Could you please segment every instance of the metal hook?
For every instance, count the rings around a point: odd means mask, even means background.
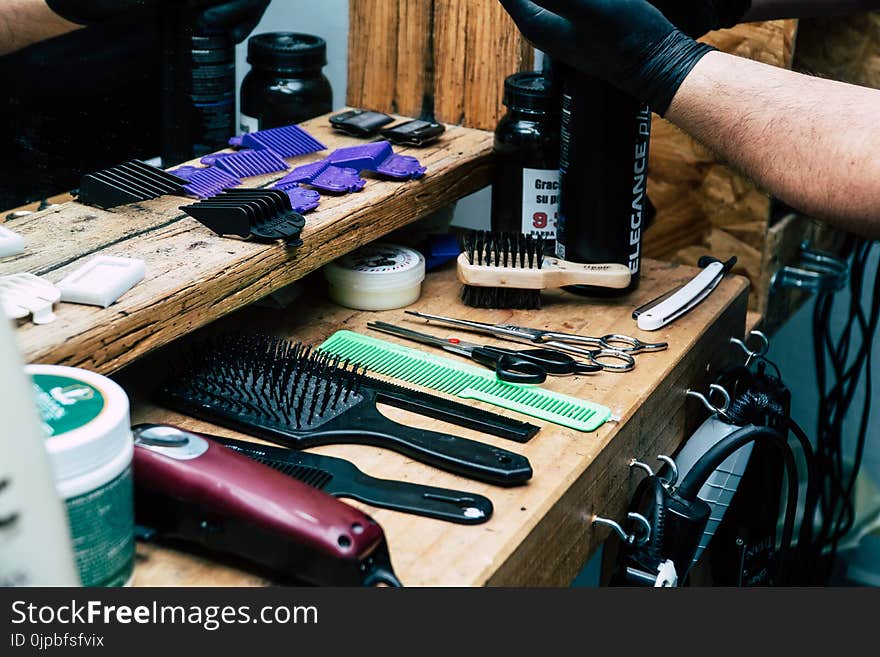
[[[713,414],[717,414],[726,417],[726,413],[729,407],[731,400],[729,393],[721,385],[712,383],[709,387],[710,389],[710,398],[713,391],[717,392],[722,395],[723,403],[720,407],[711,403],[710,399],[701,393],[690,389],[686,391],[686,395],[692,397],[699,399],[708,410]]]
[[[613,520],[598,516],[594,516],[591,524],[604,526],[608,527],[618,534],[621,540],[628,544],[640,546],[648,542],[651,536],[651,526],[647,519],[642,515],[631,511],[627,516],[629,520],[634,520],[641,524],[645,533],[644,537],[637,539],[635,534],[630,534],[626,532],[620,524]]]
[[[751,350],[743,341],[736,338],[730,338],[730,343],[737,345],[745,352],[747,359],[744,366],[748,367],[755,358],[760,358],[766,355],[769,350],[769,338],[762,331],[756,330],[751,330],[748,337],[757,337],[761,341],[761,345],[757,351]]]
[[[629,465],[631,468],[635,467],[644,470],[648,476],[653,476],[654,473],[650,466],[645,463],[641,462],[634,458],[630,458]]]
[[[651,534],[651,526],[648,520],[641,514],[634,512],[629,512],[627,516],[629,520],[634,520],[640,523],[644,529],[645,535],[640,539],[635,539],[635,535],[631,533],[629,542],[639,546],[646,544],[650,540]]]
[[[668,488],[674,487],[678,480],[679,472],[674,460],[670,457],[666,455],[658,455],[657,458],[666,464],[670,469],[669,477],[665,478],[660,478],[664,485]]]

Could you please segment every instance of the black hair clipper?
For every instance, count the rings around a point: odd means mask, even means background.
[[[394,144],[420,147],[436,141],[445,131],[445,126],[440,123],[418,119],[413,119],[379,131],[381,135]]]
[[[165,425],[142,424],[132,427],[135,441],[134,465],[136,523],[152,530],[159,538],[197,545],[211,552],[232,556],[256,564],[283,578],[314,585],[351,586],[382,584],[401,586],[393,572],[383,530],[372,518],[335,498],[242,455],[202,435]]]
[[[329,118],[330,125],[335,129],[356,137],[367,138],[376,134],[381,128],[395,120],[390,116],[383,113],[361,109],[352,109],[334,115]]]

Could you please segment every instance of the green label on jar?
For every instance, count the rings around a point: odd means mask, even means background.
[[[83,586],[122,586],[128,581],[133,571],[135,550],[134,529],[133,486],[130,466],[122,474],[99,488],[79,496],[68,498],[66,502],[75,558]]]
[[[89,384],[71,377],[54,375],[32,374],[34,392],[39,410],[47,436],[52,437],[83,427],[99,416],[106,404],[105,399],[101,391]]]

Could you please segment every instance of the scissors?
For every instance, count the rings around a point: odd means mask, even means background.
[[[633,356],[642,353],[663,350],[669,346],[667,342],[646,343],[632,336],[617,334],[610,334],[600,337],[596,337],[541,330],[509,324],[491,324],[439,316],[413,311],[404,311],[408,314],[428,320],[465,328],[502,339],[518,342],[525,342],[540,345],[586,358],[589,363],[600,366],[605,370],[623,372],[632,370],[635,364]],[[596,349],[587,349],[592,345]]]
[[[441,338],[383,322],[374,322],[366,324],[369,328],[440,348],[446,351],[467,357],[485,366],[494,369],[499,380],[522,384],[539,384],[544,382],[548,374],[561,375],[597,371],[602,368],[595,365],[579,363],[569,355],[553,349],[512,350],[470,343],[454,338]]]

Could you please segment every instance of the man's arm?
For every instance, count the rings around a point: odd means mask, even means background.
[[[80,26],[61,17],[52,11],[43,0],[1,0],[0,5],[0,55],[10,53],[37,42],[67,33],[79,28]]]
[[[754,180],[767,191],[801,211],[872,239],[880,239],[880,105],[880,91],[808,76],[719,52],[711,52],[700,60],[678,89],[666,114],[667,118],[706,145]]]

